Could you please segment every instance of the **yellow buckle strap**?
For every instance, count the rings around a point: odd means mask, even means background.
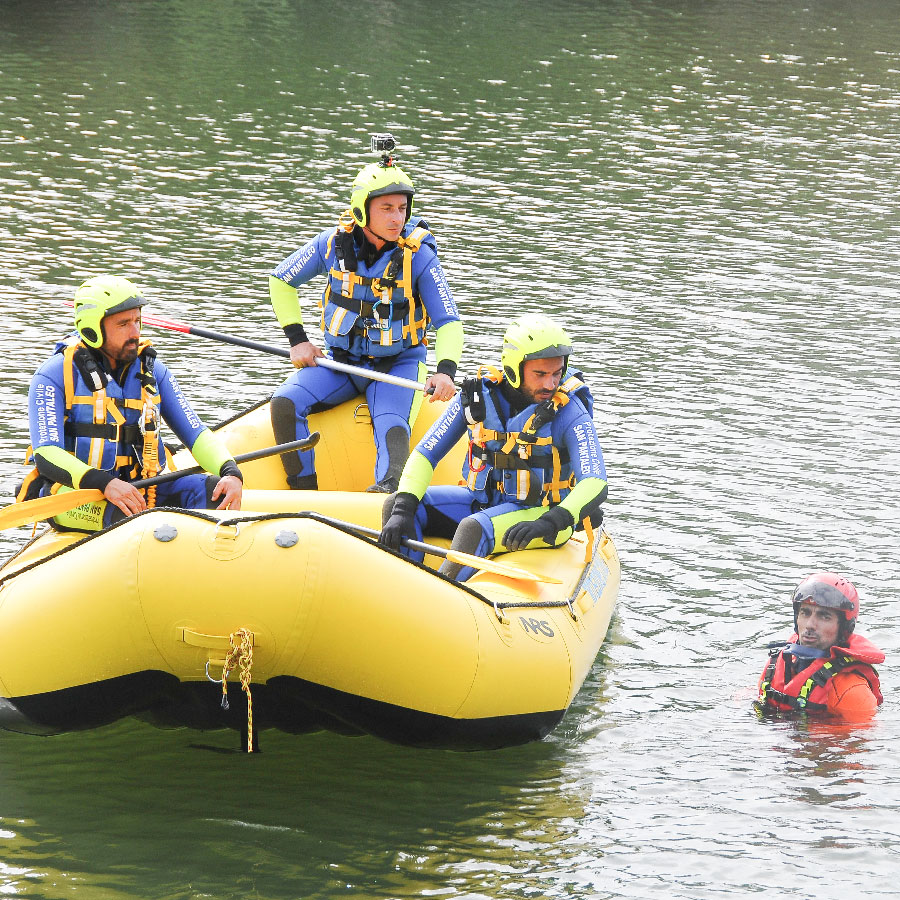
[[[582,523],[587,541],[586,542],[585,558],[584,561],[586,565],[591,562],[593,558],[594,535],[594,531],[589,517],[585,517]]]
[[[107,397],[106,408],[107,413],[113,420],[117,426],[121,426],[125,424],[125,417],[120,411],[116,402],[113,398]],[[104,423],[106,421],[104,417]]]
[[[478,366],[475,377],[478,378],[486,377],[497,384],[503,381],[504,377],[500,369],[490,364],[483,364]]]
[[[74,400],[74,365],[73,360],[76,349],[78,349],[78,344],[73,344],[68,346],[64,352],[64,378],[65,408],[70,409]]]
[[[418,225],[406,238],[401,237],[397,243],[404,248],[408,248],[413,252],[418,251],[425,236],[429,233],[428,230]]]

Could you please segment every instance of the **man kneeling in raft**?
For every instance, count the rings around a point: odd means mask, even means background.
[[[397,493],[385,502],[380,543],[397,551],[408,537],[420,540],[424,533],[452,539],[452,550],[485,557],[492,553],[561,546],[581,523],[588,527],[603,521],[600,505],[607,495],[606,471],[592,416],[593,399],[579,372],[567,368],[573,342],[560,326],[544,316],[528,315],[515,320],[505,332],[501,357],[502,372],[492,367],[482,367],[475,378],[466,380],[443,414],[416,447],[403,469]],[[463,484],[429,487],[436,466],[469,429],[469,449],[462,469]],[[476,570],[445,560],[439,572],[460,582],[468,579]],[[404,550],[407,556],[421,562],[422,554]]]
[[[171,371],[158,358],[149,341],[141,339],[141,308],[148,302],[132,282],[120,276],[103,275],[88,279],[74,293],[74,322],[78,334],[57,344],[54,354],[36,371],[29,391],[29,420],[35,467],[18,492],[17,500],[28,500],[57,491],[94,488],[103,492],[105,499],[57,515],[50,523],[59,530],[95,531],[154,505],[196,508],[240,509],[243,475],[219,437],[207,428],[189,405]],[[157,475],[166,465],[165,449],[158,427],[162,418],[203,467],[216,475],[186,475],[173,481],[139,490],[130,481]]]
[[[848,719],[864,719],[871,715],[883,701],[878,676],[872,665],[884,662],[885,654],[866,638],[854,632],[860,606],[857,590],[848,580],[835,573],[818,572],[810,575],[799,585],[792,597],[795,631],[788,641],[770,644],[770,659],[759,680],[759,704],[764,708],[833,714]]]

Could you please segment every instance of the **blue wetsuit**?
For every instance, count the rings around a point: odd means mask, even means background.
[[[452,538],[463,519],[477,523],[482,533],[476,549],[466,550],[483,557],[506,550],[501,541],[509,528],[519,522],[536,520],[556,506],[566,511],[575,525],[598,510],[607,493],[606,469],[590,409],[590,393],[574,374],[560,386],[573,389],[552,418],[535,430],[527,464],[518,453],[515,435],[533,420],[539,404],[522,405],[522,394],[503,383],[481,378],[481,386],[487,409],[483,423],[467,426],[460,393],[416,447],[399,483],[399,490],[421,499],[415,515],[416,539],[426,534]],[[468,486],[425,486],[438,463],[469,430],[470,446],[462,472]],[[562,545],[572,535],[574,527],[562,527],[551,541],[534,541],[529,547]],[[475,569],[462,568],[457,580],[469,578]],[[422,554],[404,550],[411,558],[421,560]],[[489,427],[487,432],[480,430],[480,424]]]
[[[400,241],[375,249],[358,226],[351,233],[355,269],[347,271],[347,258],[341,259],[335,228],[327,229],[278,265],[270,277],[295,288],[322,274],[328,276],[321,302],[326,355],[339,361],[421,382],[425,373],[425,331],[429,322],[436,330],[437,371],[454,378],[462,344],[462,328],[456,306],[439,261],[434,240],[423,219],[413,218],[404,228]],[[294,372],[273,394],[272,417],[277,440],[303,439],[310,434],[306,417],[364,393],[371,414],[376,450],[375,481],[385,478],[392,457],[388,434],[397,429],[405,448],[399,466],[405,461],[411,425],[422,397],[417,391],[312,365]],[[308,340],[301,321],[299,300],[276,304],[276,314],[293,346]],[[282,458],[292,487],[315,474],[314,450],[298,453],[299,465],[287,455]]]

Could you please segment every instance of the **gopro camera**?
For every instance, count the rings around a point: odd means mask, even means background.
[[[393,136],[389,133],[371,134],[371,150],[374,152],[389,153],[394,150],[396,144]]]

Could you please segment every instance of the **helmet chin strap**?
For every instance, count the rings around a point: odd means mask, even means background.
[[[370,228],[368,228],[368,232],[381,241],[385,244],[391,243],[395,243],[394,241],[375,232]]]
[[[369,225],[363,226],[364,232],[374,237],[381,241],[383,245],[396,243],[396,241],[392,239],[383,236],[374,231]],[[376,248],[379,250],[382,248]]]

